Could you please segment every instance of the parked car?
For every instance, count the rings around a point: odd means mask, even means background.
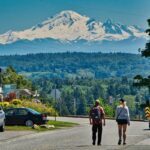
[[[5,128],[5,114],[1,106],[0,107],[0,132],[3,132]]]
[[[42,125],[40,124],[45,124],[47,121],[47,115],[45,114],[40,113],[30,108],[10,108],[5,110],[4,109],[6,118],[5,120],[5,124],[8,125],[20,125],[33,126],[35,124]]]

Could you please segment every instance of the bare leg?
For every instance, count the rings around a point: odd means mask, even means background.
[[[118,145],[122,144],[121,143],[122,137],[122,125],[119,125],[118,123],[118,132],[119,138]]]
[[[123,143],[126,144],[126,136],[127,124],[124,124],[123,127]]]
[[[122,125],[118,125],[118,132],[119,138],[121,141],[122,137]]]

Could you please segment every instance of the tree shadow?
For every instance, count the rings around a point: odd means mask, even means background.
[[[142,129],[145,131],[150,131],[150,129]]]

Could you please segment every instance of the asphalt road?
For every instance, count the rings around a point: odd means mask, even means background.
[[[125,146],[118,146],[117,143],[118,139],[117,128],[116,122],[113,120],[107,120],[106,125],[103,129],[103,133],[102,146],[94,146],[90,143],[92,143],[91,138],[91,127],[89,124],[88,119],[72,118],[57,118],[58,120],[62,120],[67,121],[76,122],[80,123],[80,125],[76,127],[66,129],[62,129],[58,130],[39,133],[31,133],[27,135],[12,138],[8,139],[0,140],[0,150],[94,150],[100,149],[109,150],[126,149],[145,150],[149,150],[150,148],[150,131],[145,129],[149,128],[148,127],[148,123],[146,122],[131,122],[131,126],[129,128],[128,126],[127,139],[127,145]],[[7,133],[3,132],[5,133],[0,134],[0,138]]]

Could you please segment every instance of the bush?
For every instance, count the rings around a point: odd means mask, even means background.
[[[114,115],[114,111],[112,106],[106,104],[104,107],[105,113],[107,117],[113,117]]]
[[[22,103],[22,101],[18,99],[13,99],[11,102],[11,104],[17,105],[21,105]]]
[[[113,113],[115,113],[114,106],[112,106],[108,104],[107,104],[105,100],[101,98],[99,98],[100,104],[100,106],[102,106],[105,112],[105,115],[108,117],[114,117],[115,114]]]
[[[2,106],[4,108],[8,108],[10,104],[8,103],[10,102],[0,102],[0,106]]]
[[[46,113],[51,116],[54,116],[55,114],[55,109],[50,106],[46,106],[45,104],[32,102],[30,101],[22,101],[18,99],[14,99],[10,102],[0,102],[0,106],[1,106],[5,109],[9,108],[24,107],[31,108],[37,111],[42,113]],[[56,115],[58,116],[58,114],[56,111]]]
[[[37,111],[41,112],[42,113],[46,113],[51,116],[54,116],[55,114],[55,109],[50,106],[47,106],[41,103],[36,103],[29,101],[25,101],[25,99],[22,103],[22,106],[34,109]],[[58,115],[57,111],[56,114],[57,115]]]

